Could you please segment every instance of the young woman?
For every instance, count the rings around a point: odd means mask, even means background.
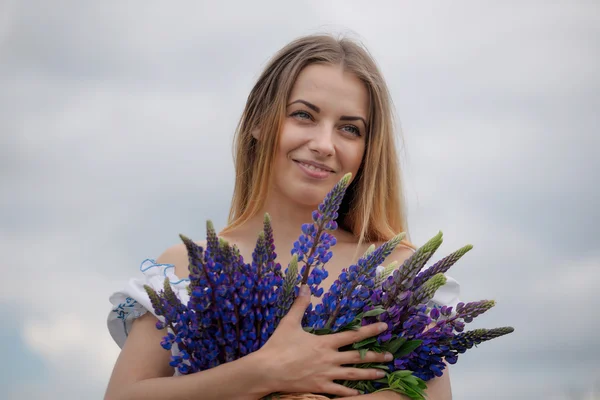
[[[311,213],[345,173],[351,172],[353,178],[340,210],[333,258],[328,264],[329,277],[322,284],[326,291],[344,267],[351,265],[373,243],[379,245],[406,229],[399,164],[395,150],[391,103],[386,85],[376,65],[364,48],[352,41],[323,35],[299,38],[283,48],[273,57],[251,92],[237,130],[236,147],[236,179],[229,223],[218,235],[238,246],[245,260],[250,260],[258,232],[262,229],[264,213],[271,214],[279,263],[285,267],[291,258],[291,245],[299,237],[301,223],[311,222]],[[122,349],[108,386],[105,399],[258,399],[272,392],[328,393],[340,396],[358,396],[355,390],[336,384],[334,380],[379,379],[377,370],[350,368],[342,365],[364,362],[384,362],[386,355],[373,353],[361,361],[357,351],[339,352],[339,347],[379,334],[381,327],[376,323],[355,331],[323,336],[310,335],[301,329],[302,315],[312,298],[301,294],[268,342],[259,350],[239,360],[196,374],[177,376],[169,365],[170,354],[158,345],[164,333],[155,328],[156,319],[142,284],[162,287],[164,276],[170,277],[174,289],[185,297],[188,260],[184,244],[178,244],[166,250],[156,261],[148,260],[142,264],[143,278],[131,280],[123,291],[113,294],[111,301],[115,307],[110,313],[108,324],[112,336]],[[444,375],[428,382],[430,400],[446,400],[452,398],[447,368]],[[458,284],[449,277],[449,283],[437,291],[434,303],[455,305],[458,300]],[[404,240],[385,263],[396,260],[401,263],[413,253],[415,246]],[[390,392],[359,396],[362,399],[401,399],[400,395]]]

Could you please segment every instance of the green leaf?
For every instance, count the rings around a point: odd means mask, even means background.
[[[401,377],[397,383],[404,388],[406,394],[413,399],[423,399],[424,393],[423,389],[426,389],[426,385],[424,381],[411,374],[402,374],[405,375]]]
[[[368,367],[370,368],[375,368],[384,370],[389,371],[390,368],[387,365],[383,364],[373,364]],[[387,383],[387,380],[386,381]]]
[[[399,391],[401,393],[414,400],[424,400],[424,398],[423,394],[419,391],[407,385],[403,385]]]
[[[355,343],[352,345],[354,349],[357,349],[369,344],[377,341],[377,338],[375,337],[371,337],[373,338],[368,338],[360,342]]]
[[[403,337],[396,337],[398,338],[394,339],[387,343],[385,345],[386,350],[395,355],[401,346],[405,343],[407,339]]]
[[[353,367],[357,368],[366,369],[372,368],[370,367],[374,365],[374,363],[360,363],[362,364],[357,364],[353,365]]]
[[[371,381],[367,381],[366,385],[365,385],[369,393],[371,393],[375,391],[376,390]]]
[[[403,380],[408,383],[411,387],[413,386],[417,386],[418,388],[418,383],[416,379],[413,375],[410,375],[405,377],[404,376]]]
[[[394,372],[390,375],[393,375],[394,378],[401,378],[412,375],[412,371],[408,370],[399,370]]]
[[[326,335],[331,333],[332,332],[331,329],[327,328],[321,328],[319,329],[315,329],[314,332],[317,335]]]
[[[373,317],[378,316],[387,311],[388,310],[386,310],[382,308],[377,308],[367,311],[363,314],[361,315],[364,317]]]
[[[365,358],[366,354],[368,351],[368,349],[362,348],[358,350],[360,351],[359,352],[361,360]]]
[[[412,400],[426,400],[423,391],[426,387],[425,382],[414,376],[410,370],[401,370],[388,374],[387,382],[388,386],[375,391],[373,393],[390,390],[403,395]]]
[[[346,324],[339,328],[337,332],[341,332],[351,330],[357,330],[361,328],[361,319],[356,319]]]
[[[398,351],[393,353],[395,357],[396,358],[403,357],[411,353],[422,344],[422,340],[410,340],[412,341],[408,341],[402,345]]]

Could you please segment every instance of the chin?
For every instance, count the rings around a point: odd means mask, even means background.
[[[323,200],[328,192],[318,188],[307,189],[296,191],[296,195],[293,197],[296,202],[304,206],[308,206],[313,207],[315,210]]]
[[[288,182],[286,182],[286,187],[282,188],[281,192],[292,202],[305,207],[309,207],[316,209],[325,197],[330,189],[327,185],[321,185],[309,183],[310,184],[297,182],[299,183],[292,185]]]

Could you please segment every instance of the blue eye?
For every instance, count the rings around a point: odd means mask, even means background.
[[[293,113],[292,112],[291,116],[296,117],[300,119],[312,119],[312,116],[308,113],[304,111],[297,111]]]
[[[341,128],[347,131],[345,132],[348,132],[356,136],[360,137],[361,135],[360,131],[356,126],[352,125],[347,125]],[[348,128],[351,130],[346,130]]]

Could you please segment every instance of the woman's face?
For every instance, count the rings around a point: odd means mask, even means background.
[[[366,85],[353,74],[343,70],[341,66],[314,64],[308,66],[299,74],[287,103],[286,114],[274,163],[274,190],[292,201],[308,206],[316,206],[345,174],[349,172],[355,177],[361,164],[365,150],[369,104],[369,97]]]

